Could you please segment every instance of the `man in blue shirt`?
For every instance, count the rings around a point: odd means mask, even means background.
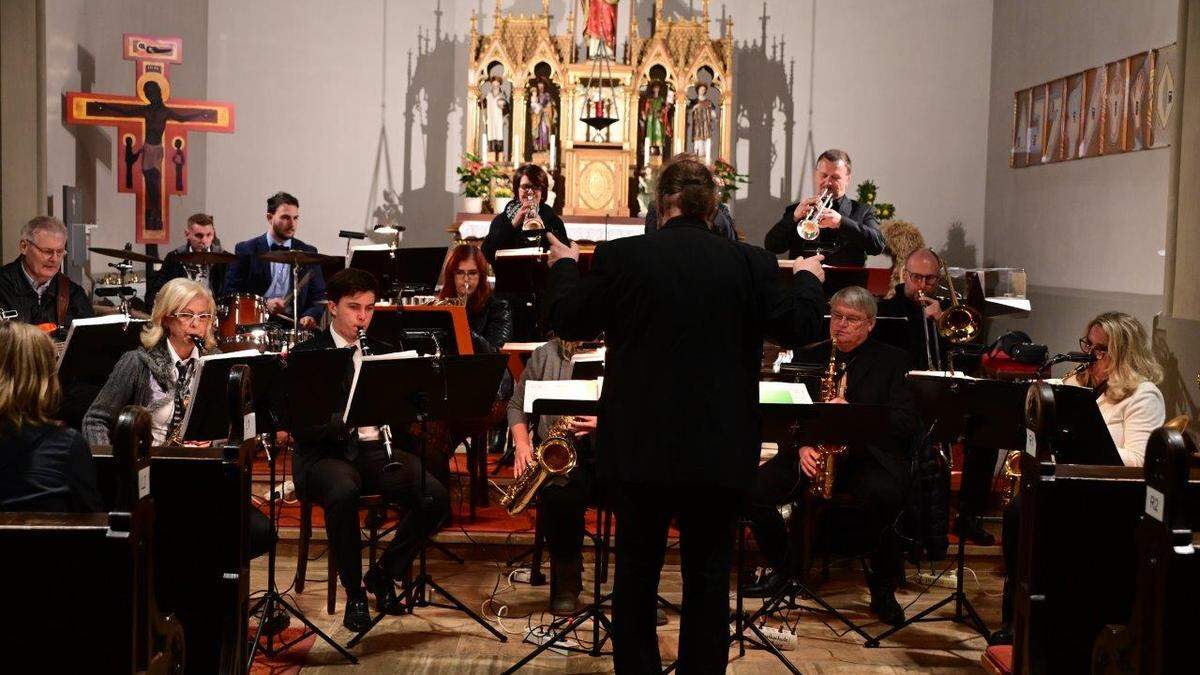
[[[296,250],[316,253],[318,249],[293,237],[300,217],[298,200],[290,194],[280,191],[268,198],[266,217],[268,228],[264,235],[236,244],[235,253],[240,259],[231,265],[225,282],[224,293],[248,293],[263,296],[268,314],[291,314],[292,279],[290,266],[282,263],[269,263],[258,258],[260,254],[275,250]],[[326,296],[325,282],[319,265],[308,265],[299,270],[299,279],[309,278],[307,283],[301,287],[297,298],[300,316],[299,328],[313,330],[324,311]]]

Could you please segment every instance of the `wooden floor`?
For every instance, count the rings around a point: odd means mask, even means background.
[[[305,673],[496,673],[504,670],[534,648],[521,642],[527,626],[545,623],[553,618],[543,612],[548,596],[548,586],[508,585],[502,546],[485,544],[469,552],[475,556],[464,565],[437,559],[429,563],[436,580],[477,612],[498,584],[497,604],[488,606],[489,617],[501,606],[506,606],[502,629],[511,636],[504,645],[464,615],[448,610],[427,607],[410,616],[385,618],[364,641],[351,651],[360,659],[359,667],[348,666],[332,648],[318,640],[298,664]],[[878,672],[977,672],[985,641],[964,626],[947,620],[911,626],[872,649],[863,648],[863,639],[838,624],[826,625],[814,614],[796,611],[798,648],[784,652],[803,673]],[[868,596],[859,570],[847,567],[833,570],[830,580],[818,589],[829,603],[865,624],[866,631],[874,636],[884,629],[867,610]],[[969,557],[965,576],[968,596],[992,629],[999,619],[1001,581],[998,556]],[[303,594],[290,594],[310,619],[343,645],[352,635],[340,624],[345,595],[339,592],[337,615],[325,612],[325,563],[323,559],[309,563],[309,584]],[[521,672],[586,673],[612,673],[612,658],[544,653]],[[909,566],[910,583],[896,595],[911,616],[951,592],[937,585],[923,593],[924,586],[915,581],[916,572]],[[730,673],[778,673],[787,671],[767,651],[749,650],[742,658],[733,649],[729,669]],[[670,623],[658,631],[664,663],[670,662],[676,652],[680,617],[670,613]],[[277,569],[281,588],[291,584],[295,568],[294,546],[281,542]],[[666,599],[677,603],[681,597],[678,565],[666,566],[659,591]],[[266,556],[253,564],[251,591],[265,587]],[[296,673],[296,667],[278,666],[255,672]],[[590,622],[578,635],[587,642],[592,638]],[[585,572],[585,586],[590,592],[592,578],[590,562]],[[952,604],[934,616],[950,617],[954,609]],[[313,555],[319,554],[324,545],[314,543]],[[747,607],[757,607],[757,601],[747,601]]]

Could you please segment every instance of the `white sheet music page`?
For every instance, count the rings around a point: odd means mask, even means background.
[[[361,371],[362,364],[379,361],[385,361],[414,358],[419,358],[420,356],[416,350],[406,350],[404,351],[394,352],[376,355],[362,356],[361,360],[357,359],[354,360],[354,372],[352,382],[347,400],[346,407],[343,413],[343,423],[347,420]]]
[[[527,380],[525,387],[524,412],[532,415],[534,402],[541,399],[553,399],[595,401],[599,399],[602,388],[602,380],[567,380],[547,381]]]

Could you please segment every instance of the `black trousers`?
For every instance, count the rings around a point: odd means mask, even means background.
[[[901,567],[900,543],[891,528],[904,505],[904,487],[893,474],[869,456],[848,458],[844,454],[836,466],[835,493],[851,495],[862,509],[865,519],[861,536],[874,545],[871,562],[873,570],[882,580],[890,580]],[[798,526],[803,521],[804,495],[810,481],[800,468],[798,451],[785,449],[759,467],[748,513],[751,528],[761,553],[771,567],[796,575],[797,553],[789,544],[796,537],[789,537],[787,525],[776,507],[793,501],[792,522]]]
[[[1007,625],[1013,620],[1015,578],[1018,567],[1018,551],[1020,535],[1020,504],[1021,496],[1017,493],[1005,508],[1002,515],[1002,550],[1005,567],[1005,579],[1002,598],[1002,622]]]
[[[248,538],[248,559],[254,559],[266,553],[275,540],[270,521],[267,515],[262,513],[258,508],[251,506],[249,515]]]
[[[360,443],[358,453],[353,462],[341,458],[323,457],[310,466],[303,482],[304,497],[320,505],[324,511],[326,530],[331,554],[336,562],[340,579],[348,595],[353,597],[362,595],[362,546],[358,506],[359,495],[380,494],[388,501],[406,508],[407,512],[396,526],[395,535],[382,556],[382,567],[396,578],[402,576],[416,555],[423,538],[435,533],[450,515],[450,500],[445,486],[426,471],[424,496],[420,495],[422,463],[416,455],[396,450],[401,466],[399,470],[385,472],[386,453],[380,442]]]
[[[537,515],[539,527],[551,557],[552,565],[555,560],[571,560],[581,557],[586,510],[593,500],[594,488],[593,468],[590,463],[580,462],[567,476],[564,482],[546,483],[539,493]]]
[[[626,484],[619,486],[616,497],[616,574],[613,599],[613,643],[614,665],[617,673],[649,673],[662,671],[656,628],[657,589],[665,554],[667,534],[672,517],[676,518],[679,531],[683,596],[679,643],[678,672],[684,675],[692,673],[724,673],[728,661],[729,575],[732,555],[734,522],[744,500],[744,493],[725,488],[694,485]]]
[[[961,517],[973,518],[982,515],[986,510],[993,480],[995,468],[1000,453],[999,449],[967,444],[962,452],[964,456],[958,504],[958,512]]]

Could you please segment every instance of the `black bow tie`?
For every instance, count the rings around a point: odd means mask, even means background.
[[[270,244],[270,251],[290,251],[292,247],[279,244]]]

